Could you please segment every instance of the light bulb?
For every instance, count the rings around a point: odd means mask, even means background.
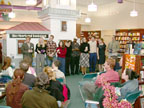
[[[26,4],[29,5],[36,5],[37,1],[35,0],[26,0]]]
[[[91,20],[88,16],[86,19],[85,17],[85,22],[88,23],[92,22],[91,21]]]
[[[138,16],[138,12],[136,10],[132,10],[130,13],[130,16],[133,17],[134,17]]]
[[[15,13],[13,11],[8,14],[9,18],[15,18]]]
[[[92,4],[88,5],[88,11],[97,11],[97,5],[93,4],[95,3],[90,3]]]

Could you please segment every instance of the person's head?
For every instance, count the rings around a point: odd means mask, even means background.
[[[20,69],[15,69],[13,77],[12,85],[11,89],[8,93],[9,98],[8,98],[10,102],[12,101],[15,95],[19,90],[19,87],[22,82],[22,81],[24,78],[24,71]]]
[[[19,68],[20,66],[20,70],[21,69],[26,73],[28,70],[30,65],[29,64],[29,63],[23,60],[20,62]]]
[[[62,39],[59,43],[59,47],[65,48],[64,40],[63,42]]]
[[[54,73],[51,67],[47,66],[48,67],[44,67],[43,72],[44,72],[48,75],[49,79],[50,80],[52,80],[56,81],[56,76],[55,71]]]
[[[101,39],[98,39],[99,44],[103,44],[104,42],[103,38],[99,38]]]
[[[73,42],[76,43],[77,41],[76,37],[75,39],[74,37]]]
[[[2,66],[2,70],[6,70],[7,68],[11,66],[11,58],[7,56],[4,58],[4,65]]]
[[[52,67],[53,68],[57,68],[61,65],[59,60],[55,60],[54,62],[53,60]]]
[[[132,70],[127,68],[127,70],[126,68],[122,74],[122,79],[124,79],[126,81],[136,79],[140,76],[138,75],[137,74],[137,73]]]
[[[82,42],[86,43],[87,41],[85,37],[83,39],[82,37]]]
[[[49,41],[53,41],[54,37],[54,35],[50,35],[49,40]]]
[[[32,59],[28,56],[24,58],[23,61],[27,62],[31,67],[32,65]]]
[[[95,37],[93,36],[91,36],[91,41],[94,42],[95,41]]]
[[[39,73],[36,79],[35,86],[39,88],[40,89],[47,89],[49,86],[49,80],[48,75],[44,72],[40,72],[42,73]]]
[[[28,36],[26,38],[26,43],[30,43],[31,38],[32,37]]]
[[[42,44],[44,43],[44,37],[40,37],[39,39],[39,43]]]
[[[114,69],[115,64],[115,60],[112,58],[108,58],[105,63],[104,66],[104,67],[106,70],[107,71],[113,69]]]

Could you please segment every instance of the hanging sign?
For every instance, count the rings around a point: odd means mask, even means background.
[[[25,37],[30,36],[32,38],[40,38],[41,37],[48,38],[48,34],[10,34],[10,38],[27,38]]]

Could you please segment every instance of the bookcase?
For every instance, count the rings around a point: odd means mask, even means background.
[[[86,37],[87,39],[88,40],[91,35],[92,37],[95,33],[96,40],[97,39],[101,38],[101,31],[82,31],[81,33],[81,37]]]
[[[139,80],[139,89],[143,91],[142,95],[137,99],[134,105],[134,108],[144,108],[140,106],[142,106],[142,103],[144,107],[144,55],[138,55],[128,54],[124,54],[123,57],[123,62],[122,71],[126,68],[130,68],[131,69],[138,73],[140,75]]]
[[[118,29],[120,30],[116,30],[116,33],[115,38],[118,42],[119,40],[120,46],[120,51],[118,52],[123,53],[124,53],[126,49],[126,45],[129,40],[129,38],[131,38],[133,42],[133,43],[137,43],[143,40],[144,40],[144,29]]]

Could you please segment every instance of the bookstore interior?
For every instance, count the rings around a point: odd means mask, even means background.
[[[22,46],[25,42],[25,38],[30,35],[31,41],[35,47],[38,42],[40,37],[44,37],[46,43],[49,39],[49,35],[54,35],[54,40],[58,46],[60,40],[64,40],[64,44],[68,40],[72,40],[72,42],[75,37],[79,43],[84,36],[88,42],[94,36],[96,41],[102,39],[106,46],[105,54],[108,59],[109,57],[108,47],[113,37],[117,41],[119,45],[119,49],[116,54],[118,61],[123,58],[122,68],[122,72],[127,68],[131,69],[136,72],[139,76],[139,91],[143,91],[137,97],[135,101],[130,105],[136,108],[144,108],[144,20],[144,0],[0,0],[0,68],[3,65],[5,56],[9,56],[12,58],[12,62],[15,64],[15,68],[19,66],[19,62],[23,57],[21,49]],[[88,103],[88,105],[84,104],[83,100],[80,96],[82,93],[78,89],[78,83],[82,77],[80,75],[78,82],[74,84],[77,89],[76,93],[71,86],[70,88],[72,80],[71,81],[68,85],[71,91],[71,95],[76,94],[80,94],[75,97],[71,96],[71,100],[69,106],[65,108],[89,108],[89,104],[90,103],[99,104],[99,103],[86,100],[85,103],[89,102]],[[3,85],[0,84],[0,108],[12,108],[6,106],[2,100],[3,98]],[[74,79],[76,78],[70,75],[71,79]],[[96,106],[90,108],[96,108],[100,106],[98,105]],[[69,77],[66,77],[67,82]],[[76,97],[80,100],[75,100]],[[36,58],[36,51],[34,54]],[[107,107],[110,108],[115,108],[113,107]],[[131,106],[127,108],[132,108]]]

